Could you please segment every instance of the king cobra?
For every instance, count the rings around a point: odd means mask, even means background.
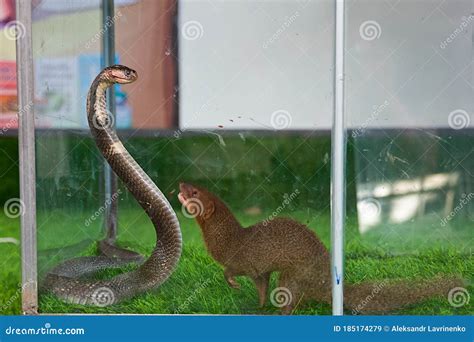
[[[68,260],[53,268],[46,276],[42,287],[62,300],[67,302],[86,305],[107,306],[157,287],[166,281],[173,272],[177,265],[181,254],[182,244],[180,227],[175,213],[164,195],[128,152],[117,136],[106,108],[106,89],[117,83],[122,84],[127,84],[135,81],[138,77],[135,71],[125,66],[115,65],[103,69],[92,83],[87,98],[87,113],[89,126],[98,148],[113,170],[123,182],[150,218],[155,228],[157,238],[155,247],[152,252],[150,257],[135,270],[120,274],[110,279],[102,280],[94,279],[90,276],[103,269],[120,267],[131,262],[132,258],[126,256],[139,255],[131,251],[124,250],[123,257],[116,253],[120,257],[100,256],[80,257]]]

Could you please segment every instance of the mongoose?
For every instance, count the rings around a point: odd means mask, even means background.
[[[247,228],[243,228],[223,201],[204,188],[180,182],[179,200],[195,218],[200,226],[206,247],[211,256],[224,267],[224,277],[230,287],[239,288],[239,284],[235,281],[235,276],[248,276],[253,280],[258,291],[260,307],[265,305],[271,272],[279,272],[279,287],[288,289],[292,298],[282,309],[282,314],[289,314],[302,299],[311,299],[322,302],[331,303],[331,286],[330,255],[327,249],[312,230],[304,225],[293,220],[285,218],[276,218],[255,224]],[[390,311],[437,295],[447,295],[450,289],[462,284],[461,279],[437,278],[432,280],[413,284],[407,281],[379,282],[345,285],[344,294],[345,307],[356,313],[373,313]]]

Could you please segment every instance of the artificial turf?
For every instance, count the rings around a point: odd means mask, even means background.
[[[373,230],[363,235],[358,234],[355,218],[351,216],[347,219],[345,280],[352,283],[369,280],[396,279],[418,280],[432,278],[439,274],[460,275],[469,282],[474,274],[474,260],[470,247],[472,243],[472,229],[468,225],[461,227],[441,227],[436,219],[400,227],[396,226]],[[182,228],[184,245],[183,254],[177,269],[166,283],[156,290],[106,308],[88,307],[63,303],[51,295],[40,294],[39,308],[41,313],[87,313],[174,314],[278,314],[280,310],[269,302],[263,309],[258,308],[257,294],[253,284],[246,277],[239,277],[240,290],[230,289],[224,281],[221,267],[206,253],[199,230],[194,220],[186,218],[177,209]],[[38,266],[41,275],[62,258],[71,257],[81,250],[81,255],[93,255],[95,251],[94,239],[100,236],[99,223],[84,227],[85,213],[52,212],[38,214]],[[1,243],[2,267],[0,271],[0,314],[20,314],[20,246],[10,243]],[[139,208],[120,209],[119,244],[147,255],[154,246],[154,231],[147,218]],[[452,307],[446,298],[434,298],[390,314],[425,315],[467,315],[474,313],[472,301],[460,307]],[[304,211],[293,211],[285,214],[313,228],[325,244],[329,247],[329,214]],[[19,240],[19,220],[6,217],[1,213],[0,218],[0,237],[12,237]],[[294,314],[319,315],[331,315],[330,305],[312,302],[297,308]],[[240,212],[238,216],[243,225],[249,225],[265,218],[268,212],[253,216]],[[116,270],[103,272],[100,276],[106,277],[116,274]],[[276,274],[272,278],[271,289],[276,286]],[[465,288],[472,294],[473,287],[470,283]],[[59,248],[80,243],[74,248]]]

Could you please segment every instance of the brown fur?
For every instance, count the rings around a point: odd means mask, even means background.
[[[285,287],[290,291],[292,301],[282,309],[283,313],[290,313],[302,299],[311,299],[327,303],[331,303],[331,277],[329,252],[313,231],[304,225],[293,220],[284,217],[258,223],[247,228],[243,228],[229,209],[217,196],[202,188],[181,182],[179,198],[182,204],[188,207],[192,201],[199,203],[200,209],[196,217],[202,231],[204,241],[209,254],[224,267],[224,276],[230,287],[239,288],[239,284],[235,281],[235,276],[248,276],[253,280],[258,290],[260,307],[264,305],[266,300],[270,276],[272,272],[280,272],[278,287]],[[364,283],[345,286],[345,307],[355,313],[371,313],[388,311],[408,305],[436,295],[446,295],[450,289],[462,283],[456,279],[437,278],[432,281],[410,284],[405,281]]]

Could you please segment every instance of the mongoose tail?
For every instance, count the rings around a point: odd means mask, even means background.
[[[464,283],[462,279],[437,276],[431,279],[414,281],[404,280],[386,280],[367,282],[356,284],[346,284],[344,291],[344,306],[354,314],[369,314],[386,313],[394,310],[403,308],[430,298],[439,297],[447,298],[450,291],[457,287],[463,287]]]

